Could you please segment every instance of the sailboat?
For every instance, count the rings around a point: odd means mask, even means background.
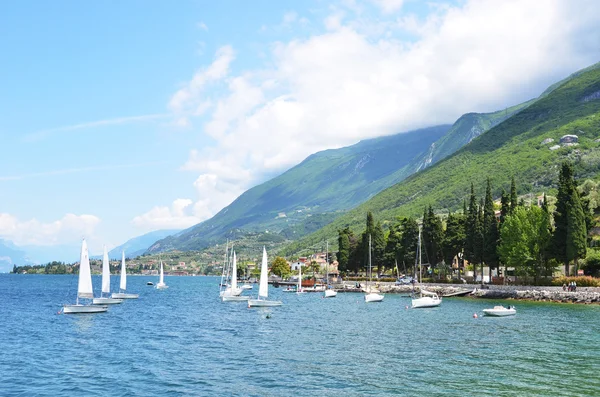
[[[226,248],[225,260],[223,270],[221,278],[220,289],[220,296],[223,297],[240,296],[243,290],[237,287],[237,263],[235,253],[233,250],[233,244],[231,249],[232,255],[232,262],[229,261],[229,253],[228,242]],[[238,300],[247,300],[248,298],[243,299]],[[228,299],[231,300],[236,300],[234,299]]]
[[[330,288],[329,283],[328,262],[328,258],[329,260],[328,253],[328,240],[326,243],[326,261],[325,280],[326,288],[324,292],[324,297],[327,298],[332,297],[336,297],[337,295],[337,291],[333,290],[335,289]]]
[[[369,284],[372,280],[372,274],[371,251],[371,235],[369,235],[369,277],[367,281],[367,285],[365,291],[366,293],[364,297],[366,303],[373,302],[380,302],[384,300],[384,295],[380,294],[372,289],[369,289]]]
[[[440,305],[442,300],[436,293],[429,291],[420,288],[420,293],[418,298],[414,293],[414,283],[413,285],[413,289],[412,308],[422,308],[435,307]],[[421,272],[421,229],[419,226],[418,245],[418,255],[419,275]],[[415,267],[415,275],[416,273],[416,265]]]
[[[105,305],[84,305],[79,303],[79,298],[89,299],[93,299],[93,293],[91,273],[87,244],[84,238],[82,242],[78,283],[77,300],[75,305],[63,305],[63,313],[67,314],[88,313],[106,312],[109,306]]]
[[[299,294],[305,293],[304,289],[302,287],[302,276],[301,269],[302,265],[300,264],[299,268],[298,266],[299,271],[297,288],[296,289],[296,293]]]
[[[252,299],[248,300],[248,307],[263,307],[278,306],[282,305],[282,301],[271,301],[267,300],[268,296],[268,280],[267,257],[266,249],[267,248],[263,247],[263,252],[260,277],[258,297],[257,299]]]
[[[157,289],[165,289],[169,287],[164,283],[164,277],[163,264],[161,260],[160,262],[160,273],[159,282],[156,286]]]
[[[140,296],[137,294],[126,293],[127,279],[126,271],[126,267],[124,251],[122,251],[121,271],[120,280],[120,288],[118,293],[113,293],[111,298],[128,299],[136,299]]]
[[[245,301],[249,299],[249,296],[245,296],[241,295],[242,290],[237,287],[237,263],[236,254],[234,250],[233,255],[232,262],[231,281],[231,285],[224,291],[223,291],[221,295],[222,301]]]
[[[115,304],[119,304],[123,302],[123,299],[119,299],[107,296],[110,294],[110,268],[108,254],[106,246],[104,246],[104,252],[102,266],[102,283],[101,296],[98,298],[93,298],[93,305]]]

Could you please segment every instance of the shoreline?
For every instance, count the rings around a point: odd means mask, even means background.
[[[578,287],[575,292],[563,291],[562,287],[546,286],[517,286],[495,285],[486,285],[482,289],[480,284],[425,284],[427,285],[416,286],[414,290],[419,291],[419,286],[436,293],[442,297],[448,297],[453,296],[457,297],[464,296],[480,299],[496,299],[541,302],[568,303],[581,304],[600,304],[600,287]],[[412,285],[407,285],[397,286],[392,283],[380,283],[379,287],[380,293],[403,294],[410,294],[412,291]],[[342,288],[335,288],[339,292],[362,292],[362,290],[356,288],[352,285],[345,284]]]

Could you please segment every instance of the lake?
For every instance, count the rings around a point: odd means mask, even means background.
[[[410,298],[388,294],[383,302],[365,304],[361,293],[340,293],[336,298],[324,299],[318,293],[292,294],[270,287],[271,297],[285,302],[282,307],[248,310],[246,303],[222,302],[218,299],[218,277],[165,277],[168,290],[157,290],[145,283],[158,277],[128,276],[128,292],[140,294],[140,298],[111,306],[107,313],[88,315],[57,315],[63,303],[75,303],[78,276],[16,275],[0,274],[0,316],[0,396],[185,396],[271,396],[294,395],[345,396],[600,396],[600,306],[515,302],[517,316],[503,318],[482,317],[482,309],[506,302],[460,298],[445,298],[440,308],[408,309]],[[94,287],[100,289],[100,276],[93,276]],[[118,277],[112,277],[113,288],[118,288]],[[255,295],[258,288],[256,284],[253,290],[243,292]]]

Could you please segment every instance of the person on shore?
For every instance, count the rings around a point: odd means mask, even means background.
[[[562,286],[563,291],[566,291],[567,290],[567,286],[564,282]]]
[[[577,286],[575,281],[573,281],[573,292],[576,292],[576,288]]]

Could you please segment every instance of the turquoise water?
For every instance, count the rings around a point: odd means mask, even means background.
[[[441,307],[433,309],[405,309],[411,299],[388,294],[382,303],[365,304],[361,294],[341,293],[335,298],[323,299],[320,294],[287,294],[271,287],[272,298],[283,300],[285,306],[268,309],[248,309],[245,303],[218,301],[218,278],[200,277],[166,277],[169,289],[160,291],[145,285],[150,277],[128,277],[129,292],[140,294],[140,298],[111,307],[107,313],[91,315],[56,315],[63,303],[74,303],[77,282],[75,276],[0,275],[0,316],[0,396],[174,396],[187,395],[210,396],[274,396],[291,395],[350,396],[600,396],[600,306],[563,305],[516,302],[518,315],[507,318],[472,317],[499,302],[458,298],[444,299]],[[100,278],[94,276],[94,285],[99,288]]]

